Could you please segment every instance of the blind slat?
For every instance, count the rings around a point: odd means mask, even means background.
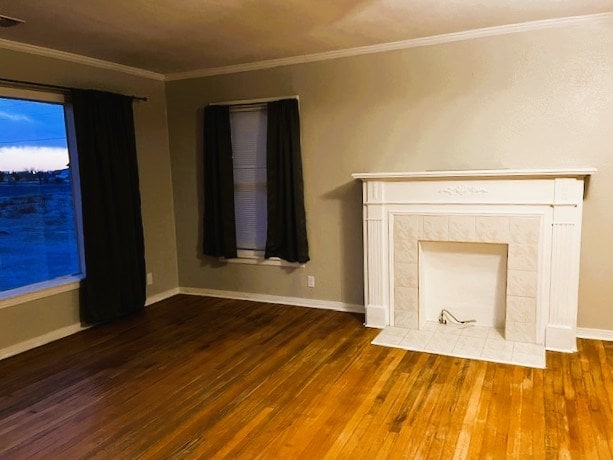
[[[237,246],[239,249],[264,250],[266,242],[267,211],[266,206],[266,133],[267,113],[265,107],[258,107],[248,111],[235,111],[230,113],[234,174],[234,193]]]

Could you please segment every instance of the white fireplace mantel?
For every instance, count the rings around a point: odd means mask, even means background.
[[[534,248],[533,265],[525,269],[515,258],[509,267],[507,302],[507,333],[513,340],[544,345],[547,349],[571,352],[576,350],[576,334],[582,213],[585,179],[597,171],[593,168],[572,169],[480,170],[371,173],[355,173],[352,177],[363,181],[364,255],[366,326],[381,328],[391,326],[418,328],[421,323],[420,313],[419,276],[414,277],[413,285],[398,281],[398,269],[418,271],[418,251],[414,257],[396,254],[400,246],[417,248],[420,241],[507,243],[512,254],[520,253],[525,245]],[[512,309],[519,303],[533,306],[534,311],[518,312]]]

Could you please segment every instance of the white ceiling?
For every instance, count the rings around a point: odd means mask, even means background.
[[[10,28],[0,28],[0,39],[34,45],[77,54],[164,74],[193,71],[312,54],[471,30],[534,21],[613,12],[613,0],[27,0],[0,0],[0,14],[26,19],[26,24]]]

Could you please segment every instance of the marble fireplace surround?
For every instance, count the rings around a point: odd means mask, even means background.
[[[508,245],[506,304],[504,340],[544,346],[548,349],[569,352],[576,351],[576,330],[582,210],[585,179],[597,171],[592,168],[577,169],[438,171],[395,173],[359,173],[352,176],[363,181],[364,258],[366,326],[379,328],[392,327],[418,330],[424,327],[425,315],[419,293],[420,280],[419,263],[419,241],[443,242],[492,243]]]

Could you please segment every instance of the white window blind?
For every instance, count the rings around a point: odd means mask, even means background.
[[[231,133],[233,156],[234,190],[235,212],[237,247],[238,251],[253,251],[253,255],[261,255],[265,248],[267,225],[266,165],[267,110],[265,104],[247,107],[233,107],[230,111]]]

